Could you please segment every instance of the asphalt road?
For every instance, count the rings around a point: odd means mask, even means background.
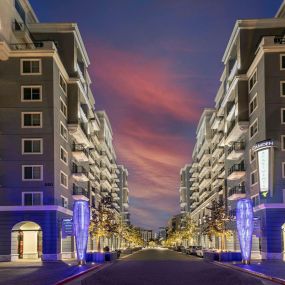
[[[263,284],[269,285],[276,284],[274,283],[258,279],[247,274],[239,272],[235,270],[229,269],[207,262],[202,259],[168,250],[152,249],[145,249],[117,262],[105,267],[101,270],[90,275],[81,281],[81,285],[170,285],[205,285],[259,285]]]

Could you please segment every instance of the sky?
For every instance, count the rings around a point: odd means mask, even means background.
[[[191,153],[195,143],[196,127],[204,107],[214,107],[214,99],[219,86],[219,80],[223,68],[221,60],[232,30],[237,19],[274,17],[283,0],[122,0],[29,0],[41,22],[77,22],[89,55],[91,63],[89,70],[92,81],[92,88],[95,99],[95,109],[106,110],[110,119],[114,135],[114,142],[118,162],[125,165],[129,172],[130,210],[132,223],[139,226],[156,230],[159,226],[165,226],[169,217],[179,212],[179,199],[180,169],[187,163],[191,162]]]

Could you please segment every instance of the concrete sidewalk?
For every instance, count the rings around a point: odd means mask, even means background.
[[[250,265],[245,265],[238,262],[218,262],[216,263],[230,267],[234,269],[242,270],[243,271],[265,279],[277,282],[280,284],[285,284],[285,262],[280,260],[266,260],[262,261],[261,259],[260,261],[254,260],[256,261],[252,261]]]
[[[74,260],[64,261],[52,262],[30,261],[10,262],[0,262],[0,284],[7,284],[11,285],[15,284],[28,285],[32,284],[35,285],[51,285],[71,276],[72,276],[96,266],[95,264],[89,264],[82,266],[77,266],[77,261]]]

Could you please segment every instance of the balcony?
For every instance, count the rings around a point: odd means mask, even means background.
[[[88,202],[89,198],[88,191],[85,189],[74,184],[73,185],[73,192],[72,194],[74,199],[77,200],[87,200]]]
[[[22,40],[29,42],[31,40],[31,36],[29,31],[25,23],[23,22],[19,22],[15,20],[12,24],[12,27],[15,37]]]
[[[229,191],[228,196],[228,200],[234,201],[232,200],[238,200],[246,197],[246,195],[245,186],[236,186],[232,188]]]
[[[228,176],[227,179],[230,180],[238,180],[244,177],[245,175],[245,170],[244,163],[240,163],[242,164],[235,164],[230,168],[228,172]]]
[[[209,193],[211,192],[207,189],[209,188],[204,188],[203,190],[199,192],[199,197],[200,201],[208,195],[208,193]]]
[[[227,159],[230,160],[237,160],[241,159],[244,154],[245,148],[245,143],[243,142],[234,142],[232,146],[228,149],[228,154]]]
[[[90,151],[95,159],[96,161],[96,159],[99,160],[100,158],[100,152],[97,146],[93,145],[91,149],[90,150]]]
[[[225,142],[226,145],[229,145],[233,142],[239,141],[240,137],[247,132],[249,124],[249,122],[247,121],[236,121],[238,122],[232,121],[228,128],[227,135]]]
[[[72,170],[72,175],[74,180],[80,182],[88,182],[89,180],[88,176],[88,172],[85,168],[81,166],[73,165]]]
[[[99,165],[98,161],[94,160],[94,163],[90,164],[90,168],[92,168],[92,169],[95,173],[99,175],[100,173],[100,163]]]
[[[10,52],[8,45],[4,42],[0,42],[0,61],[4,61],[8,60],[9,56],[9,52]]]
[[[88,149],[86,149],[84,145],[80,144],[73,144],[72,147],[72,154],[75,159],[79,162],[88,162],[89,160],[89,153]]]
[[[208,186],[211,182],[211,175],[208,175],[204,177],[199,184],[199,187],[200,189]]]
[[[68,128],[69,132],[71,135],[76,141],[79,144],[86,145],[84,146],[88,147],[92,148],[93,146],[92,142],[89,140],[89,136],[86,131],[83,123],[79,123],[81,124],[68,124]]]
[[[224,167],[219,171],[218,176],[219,179],[224,179],[225,177],[225,168]]]

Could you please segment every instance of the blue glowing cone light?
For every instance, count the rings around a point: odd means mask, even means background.
[[[237,207],[236,218],[239,240],[241,251],[243,262],[243,263],[248,264],[250,263],[251,250],[252,246],[253,223],[253,210],[252,201],[249,199],[242,199],[237,202]]]
[[[74,202],[73,213],[73,220],[74,232],[76,241],[77,253],[77,258],[79,262],[79,264],[84,264],[86,261],[86,253],[88,240],[88,236],[90,220],[90,214],[89,205],[88,201],[80,200],[75,200]]]

